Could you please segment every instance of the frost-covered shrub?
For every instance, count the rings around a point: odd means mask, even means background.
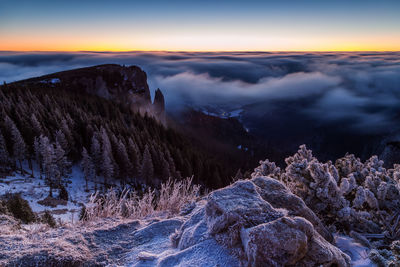
[[[24,200],[19,194],[11,194],[7,196],[6,201],[6,205],[8,210],[15,218],[20,220],[24,223],[30,223],[36,221],[36,216],[34,212],[32,210],[28,202],[29,201]]]
[[[5,203],[1,200],[0,201],[0,214],[8,214],[9,212]]]
[[[68,201],[69,195],[68,197],[68,192],[65,187],[61,185],[59,192],[59,196],[58,196],[60,200],[63,200]]]
[[[339,180],[339,176],[338,172],[331,162],[323,164],[313,157],[311,150],[307,150],[304,144],[302,145],[297,153],[293,156],[286,159],[287,166],[284,173],[281,174],[281,179],[289,188],[293,193],[301,197],[310,208],[315,212],[326,219],[330,220],[333,215],[347,216],[349,212],[346,208],[349,206],[348,202],[344,197],[338,185]],[[346,182],[346,186],[350,189],[349,182]]]
[[[79,220],[81,221],[85,221],[87,220],[86,213],[86,206],[83,205],[80,210],[79,216]]]
[[[253,173],[251,174],[252,178],[260,176],[267,176],[277,178],[279,178],[281,173],[281,169],[279,167],[278,168],[274,162],[270,162],[267,158],[265,161],[259,161],[259,165],[260,164],[257,168],[255,168]]]
[[[51,213],[47,210],[45,210],[44,214],[40,217],[42,223],[46,224],[53,228],[56,227],[56,222],[54,218]]]
[[[367,233],[382,234],[389,240],[400,239],[400,165],[395,165],[393,169],[385,169],[381,160],[374,156],[364,162],[350,153],[335,161],[335,165],[331,162],[321,163],[312,155],[312,151],[307,149],[303,144],[295,155],[285,159],[287,166],[283,172],[269,161],[261,161],[260,166],[256,168],[252,176],[266,175],[281,180],[293,193],[302,198],[305,202],[326,224],[338,230],[347,232],[354,231]]]

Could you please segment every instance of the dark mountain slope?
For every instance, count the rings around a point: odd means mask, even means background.
[[[117,81],[113,92],[112,87],[106,87],[112,97],[99,96],[96,85],[92,83],[94,78],[101,79],[106,84],[112,84],[113,78],[107,76],[106,66],[110,66],[111,73],[113,69],[136,70],[136,76],[132,76],[130,83],[140,86],[132,95],[146,96],[147,84],[142,83],[145,76],[138,68],[131,67],[127,68],[110,65],[63,72],[1,86],[0,91],[0,130],[5,139],[6,151],[14,161],[38,159],[34,144],[40,136],[49,138],[51,150],[56,150],[58,143],[64,150],[67,159],[74,162],[81,160],[83,147],[87,149],[93,163],[97,179],[104,177],[118,178],[125,182],[143,181],[148,184],[157,184],[170,176],[179,178],[194,175],[195,182],[211,188],[220,187],[228,183],[237,170],[237,166],[221,163],[217,157],[209,153],[194,141],[171,128],[167,128],[150,116],[143,115],[119,100],[119,92],[125,93],[128,87],[119,86]],[[25,145],[20,152],[15,145],[19,143],[17,131]],[[157,107],[164,101],[158,94]],[[97,73],[104,70],[103,76]],[[149,101],[145,96],[143,101]],[[86,81],[80,83],[74,81]],[[79,79],[80,70],[82,75]],[[120,77],[119,73],[114,76]],[[120,78],[115,79],[121,82]]]
[[[145,112],[163,118],[165,117],[164,110],[164,102],[157,101],[157,107],[152,106],[149,87],[147,83],[147,74],[137,66],[130,66],[126,67],[115,64],[105,64],[96,66],[71,70],[60,72],[16,82],[15,84],[30,86],[40,84],[46,84],[51,87],[62,87],[63,89],[79,93],[86,92],[84,93],[95,95],[118,102],[129,107],[134,111],[138,111],[144,114]],[[161,90],[157,99],[163,98]]]

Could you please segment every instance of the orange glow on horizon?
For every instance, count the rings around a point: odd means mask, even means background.
[[[373,39],[369,37],[348,39],[333,36],[329,39],[325,38],[310,36],[293,36],[290,38],[285,37],[243,36],[236,36],[194,35],[190,36],[180,35],[174,36],[143,36],[143,38],[134,38],[130,39],[117,36],[110,37],[106,40],[93,36],[69,38],[62,36],[47,37],[43,36],[31,38],[33,36],[16,36],[0,42],[0,50],[5,51],[18,51],[25,52],[29,51],[46,52],[67,52],[90,51],[98,52],[102,51],[117,52],[142,51],[169,51],[173,52],[184,51],[195,52],[228,51],[267,51],[271,52],[276,51],[301,52],[312,51],[331,52],[372,51],[400,51],[400,36],[386,36]]]

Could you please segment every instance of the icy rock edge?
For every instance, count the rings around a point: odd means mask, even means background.
[[[251,179],[238,181],[227,187],[215,191],[209,194],[204,206],[194,211],[189,218],[171,238],[173,244],[179,249],[187,249],[208,239],[212,239],[238,258],[243,266],[350,266],[350,258],[340,250],[328,242],[325,238],[332,239],[331,235],[318,218],[305,204],[301,199],[293,194],[281,183],[275,179],[264,176],[258,176]]]

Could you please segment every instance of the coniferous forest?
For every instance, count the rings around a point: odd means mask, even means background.
[[[169,178],[178,179],[194,175],[194,182],[209,188],[216,188],[228,184],[238,170],[221,162],[190,139],[171,128],[166,128],[151,116],[141,114],[113,101],[84,93],[80,93],[68,90],[60,84],[54,85],[35,83],[28,86],[19,84],[5,84],[0,87],[0,111],[1,115],[0,126],[0,160],[1,170],[4,174],[10,171],[10,166],[16,170],[22,170],[22,161],[28,162],[31,170],[33,163],[39,165],[41,174],[50,188],[59,188],[69,175],[74,164],[80,164],[86,179],[93,181],[101,188],[112,185],[116,179],[122,184],[156,186]]]

